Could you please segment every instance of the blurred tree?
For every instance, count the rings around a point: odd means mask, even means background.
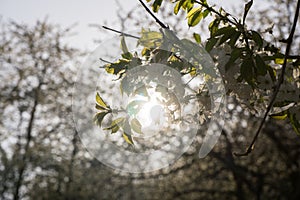
[[[1,160],[1,176],[0,199],[19,199],[24,197],[33,186],[31,181],[37,177],[44,177],[39,184],[49,187],[51,182],[58,192],[63,187],[69,188],[72,181],[72,167],[77,150],[77,134],[74,130],[71,119],[71,88],[75,79],[76,60],[80,58],[80,52],[63,43],[63,39],[70,33],[70,28],[62,29],[58,26],[49,24],[45,21],[39,21],[32,27],[14,22],[2,23],[0,48],[1,54],[0,58],[1,66],[1,122]],[[52,178],[47,177],[52,173],[56,174]]]

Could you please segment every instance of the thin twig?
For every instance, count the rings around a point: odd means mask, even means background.
[[[102,58],[99,58],[99,60],[108,64],[112,64],[112,62],[110,62]]]
[[[234,25],[238,25],[238,23],[236,22],[234,22],[238,20],[236,20],[233,16],[230,17],[232,17],[235,21],[233,21],[233,20],[230,19],[226,16],[224,16],[213,8],[213,7],[210,6],[205,3],[198,1],[196,1],[194,2],[202,6],[208,10],[214,13],[220,17],[221,18],[225,19],[229,22]]]
[[[145,4],[142,0],[139,0],[139,1],[145,9],[155,20],[162,28],[168,29],[170,28],[166,25],[155,16],[151,11]]]
[[[101,27],[107,30],[112,31],[116,33],[118,33],[127,37],[131,37],[137,39],[141,39],[139,37],[129,34],[125,33],[121,31],[116,30],[112,28],[110,28],[106,26],[103,26]]]
[[[242,153],[234,153],[235,156],[246,156],[251,153],[254,148],[254,145],[260,133],[268,115],[274,103],[281,86],[284,81],[285,69],[286,71],[288,56],[289,58],[289,54],[293,40],[293,38],[295,31],[299,15],[300,4],[300,0],[298,0],[295,15],[294,20],[291,31],[287,40],[287,44],[285,53],[284,62],[282,66],[282,71],[280,75],[279,79],[272,97],[267,108],[263,118],[261,122],[251,143],[247,149],[246,152]]]

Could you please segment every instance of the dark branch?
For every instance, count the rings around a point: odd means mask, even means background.
[[[284,80],[284,77],[287,65],[287,61],[289,57],[289,54],[293,40],[293,38],[295,31],[299,15],[300,4],[300,0],[298,0],[295,15],[294,20],[291,31],[288,38],[287,39],[287,45],[285,53],[284,62],[282,66],[282,71],[280,75],[279,79],[274,92],[267,108],[263,118],[261,122],[251,143],[247,149],[246,152],[242,153],[234,153],[234,155],[239,156],[246,156],[251,153],[254,148],[254,145],[262,129],[268,115],[274,103],[281,86]]]
[[[139,1],[145,9],[155,20],[162,28],[169,29],[169,27],[159,20],[151,11],[145,4],[142,0],[139,0]]]
[[[131,37],[137,39],[141,39],[139,37],[129,34],[123,32],[110,28],[106,26],[102,26],[102,28],[103,28],[110,31],[117,33],[118,33],[127,37]]]

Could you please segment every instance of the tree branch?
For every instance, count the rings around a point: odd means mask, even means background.
[[[129,34],[123,32],[110,28],[106,26],[102,26],[102,28],[103,28],[110,31],[117,33],[118,33],[127,37],[131,37],[137,39],[141,39],[139,37]]]
[[[263,118],[261,122],[251,143],[247,149],[246,152],[242,153],[234,153],[234,155],[239,156],[246,156],[251,153],[254,148],[254,145],[262,129],[268,115],[274,103],[279,91],[282,84],[284,80],[284,77],[287,65],[287,61],[293,40],[293,38],[295,31],[299,15],[300,4],[300,0],[298,0],[296,10],[294,19],[291,31],[288,38],[287,39],[287,44],[285,53],[284,62],[282,66],[282,71],[280,75],[279,79],[274,92],[267,108]]]
[[[155,20],[162,28],[168,29],[170,28],[166,25],[155,16],[151,11],[145,4],[142,0],[139,0],[139,1],[145,9]]]

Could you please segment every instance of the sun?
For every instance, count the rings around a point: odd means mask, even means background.
[[[167,106],[164,102],[164,98],[162,96],[160,92],[155,91],[155,87],[151,87],[147,89],[148,96],[147,97],[139,95],[135,95],[132,99],[131,101],[144,101],[144,102],[139,108],[136,113],[135,118],[141,123],[143,136],[144,137],[152,136],[163,130],[167,125],[168,123],[168,111]]]

